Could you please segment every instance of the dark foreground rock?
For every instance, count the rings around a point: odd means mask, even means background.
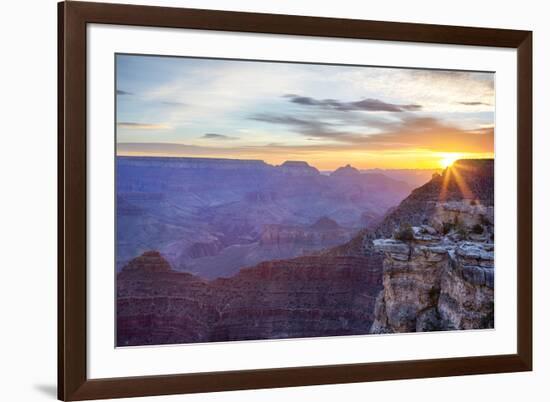
[[[381,288],[381,256],[314,256],[262,263],[255,267],[242,269],[237,275],[208,282],[190,274],[165,269],[167,262],[158,253],[150,252],[132,261],[117,275],[117,342],[119,346],[285,338],[363,334],[368,333],[372,324],[375,299]],[[155,261],[159,268],[154,268]]]

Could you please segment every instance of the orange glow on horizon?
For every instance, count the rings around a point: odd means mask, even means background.
[[[187,154],[164,152],[136,152],[119,150],[116,155],[121,156],[182,157],[260,160],[272,165],[279,165],[288,160],[295,160],[304,161],[320,170],[334,170],[348,164],[359,169],[381,168],[386,169],[429,169],[440,170],[449,167],[458,159],[494,159],[494,153],[475,153],[461,152],[445,153],[419,150],[403,151],[375,151],[371,152],[355,151],[309,152],[275,152],[271,154],[249,153],[236,153],[228,154],[224,153],[194,154]]]
[[[439,162],[440,163],[440,167],[444,169],[452,165],[455,161],[459,159],[463,159],[463,158],[462,154],[458,153],[446,153],[442,154],[442,157]]]

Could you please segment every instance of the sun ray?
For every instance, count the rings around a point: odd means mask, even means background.
[[[455,180],[461,194],[464,199],[472,199],[474,198],[473,193],[467,183],[464,179],[460,171],[463,167],[459,164],[458,164],[451,166]]]
[[[447,168],[443,173],[443,181],[440,192],[439,197],[440,201],[445,201],[447,197],[448,188],[452,172],[451,168]]]
[[[444,169],[445,169],[453,165],[455,161],[463,157],[463,155],[459,153],[445,153],[441,154],[442,158],[439,161],[440,166]]]

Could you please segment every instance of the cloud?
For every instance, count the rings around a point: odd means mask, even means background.
[[[469,102],[465,101],[463,102],[459,102],[457,103],[463,105],[468,106],[492,106],[488,103],[484,102]]]
[[[133,93],[122,90],[117,89],[116,92],[117,95],[133,95]]]
[[[473,130],[468,130],[432,117],[423,117],[405,113],[399,120],[377,120],[373,122],[380,131],[374,133],[368,131],[369,120],[365,121],[365,126],[356,128],[352,130],[344,124],[323,122],[321,118],[309,120],[283,115],[263,114],[251,115],[250,119],[276,124],[285,125],[290,130],[303,136],[308,140],[326,140],[318,147],[326,147],[326,151],[338,149],[358,150],[363,149],[373,150],[417,148],[442,152],[493,152],[494,146],[494,133],[493,127],[486,127]]]
[[[138,130],[164,130],[172,128],[168,125],[164,124],[148,123],[126,122],[121,122],[117,123],[117,128],[125,129]]]
[[[348,85],[353,86],[362,91],[361,96],[379,99],[390,99],[394,102],[412,103],[422,105],[422,111],[439,112],[449,112],[492,111],[494,107],[494,74],[489,72],[481,72],[388,68],[365,68],[350,70],[341,74],[339,78],[348,82]],[[458,102],[466,100],[484,103],[483,105],[463,105]]]
[[[205,139],[224,140],[235,140],[239,139],[238,137],[234,137],[221,134],[213,133],[206,133],[200,138]]]
[[[327,123],[322,123],[314,121],[303,119],[298,118],[286,115],[282,115],[266,113],[256,113],[258,114],[251,115],[248,119],[264,122],[276,124],[280,124],[290,126],[316,127],[322,125],[322,124],[327,125]]]
[[[318,139],[329,139],[347,142],[354,142],[352,138],[355,134],[350,133],[345,130],[337,129],[341,125],[337,123],[331,123],[325,122],[319,119],[304,119],[290,116],[265,113],[259,113],[248,117],[252,120],[285,126],[293,132],[300,134],[309,138]]]
[[[440,122],[425,120],[412,125],[410,128],[386,133],[367,136],[362,136],[356,133],[347,133],[344,137],[345,141],[340,141],[331,143],[310,141],[306,144],[295,145],[278,142],[273,142],[257,145],[242,145],[231,147],[192,145],[177,143],[117,143],[117,154],[135,155],[142,154],[176,156],[215,157],[221,157],[245,159],[264,159],[278,156],[283,159],[290,155],[300,155],[305,159],[312,155],[329,155],[333,153],[345,152],[347,156],[363,152],[372,154],[389,155],[396,152],[405,154],[410,151],[414,155],[424,152],[438,152],[479,153],[492,154],[494,149],[494,129],[490,127],[473,130],[463,130],[443,125]]]
[[[183,102],[175,101],[161,101],[160,103],[164,105],[171,106],[185,106],[187,105]]]
[[[358,143],[363,142],[368,135],[372,133],[372,130],[385,131],[399,127],[400,120],[363,117],[358,118],[355,116],[350,119],[342,119],[341,116],[325,116],[325,112],[319,115],[313,115],[308,118],[301,118],[285,115],[262,113],[258,113],[249,117],[250,119],[267,123],[282,125],[292,132],[308,137],[309,140],[316,139],[322,139],[350,143]],[[324,117],[330,117],[330,122],[323,119]],[[353,125],[356,130],[351,130]]]
[[[405,104],[405,105],[389,103],[376,99],[363,99],[358,101],[346,102],[339,101],[335,99],[315,99],[310,97],[288,94],[283,97],[289,98],[292,103],[308,106],[314,106],[326,109],[331,109],[341,111],[373,111],[396,112],[415,111],[420,110],[423,106],[416,104]]]

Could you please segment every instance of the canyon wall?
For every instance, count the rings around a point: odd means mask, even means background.
[[[124,267],[117,277],[117,345],[122,346],[258,339],[293,338],[362,334],[368,333],[374,318],[373,314],[376,295],[381,291],[381,256],[311,256],[285,260],[264,262],[254,267],[242,269],[236,276],[207,281],[190,274],[172,270],[166,260],[157,252],[147,252]]]
[[[374,250],[384,253],[383,272],[383,290],[378,296],[374,313],[375,319],[371,329],[371,333],[383,333],[492,328],[494,324],[494,211],[492,192],[492,161],[461,161],[440,176],[436,176],[427,184],[416,190],[393,211],[389,213],[377,232],[379,236],[372,243]],[[392,236],[380,236],[389,232]]]
[[[371,333],[417,332],[424,331],[492,328],[494,320],[493,315],[494,279],[493,244],[467,241],[454,242],[444,237],[434,237],[432,241],[426,241],[416,237],[410,242],[388,239],[374,240],[374,247],[384,253],[383,274],[383,289],[377,299],[374,315],[375,320],[371,329]]]
[[[271,165],[259,160],[172,157],[120,157],[116,160],[117,210],[117,269],[119,270],[133,258],[148,250],[158,250],[171,263],[172,269],[192,273],[205,279],[232,276],[241,268],[254,265],[267,260],[291,258],[312,253],[347,241],[363,227],[377,224],[389,206],[395,206],[410,193],[412,186],[404,182],[389,178],[379,173],[362,173],[350,167],[343,168],[333,175],[323,174],[304,161],[288,161],[278,165]],[[319,227],[316,223],[324,218],[335,223],[336,229]],[[293,236],[299,241],[289,241]]]

